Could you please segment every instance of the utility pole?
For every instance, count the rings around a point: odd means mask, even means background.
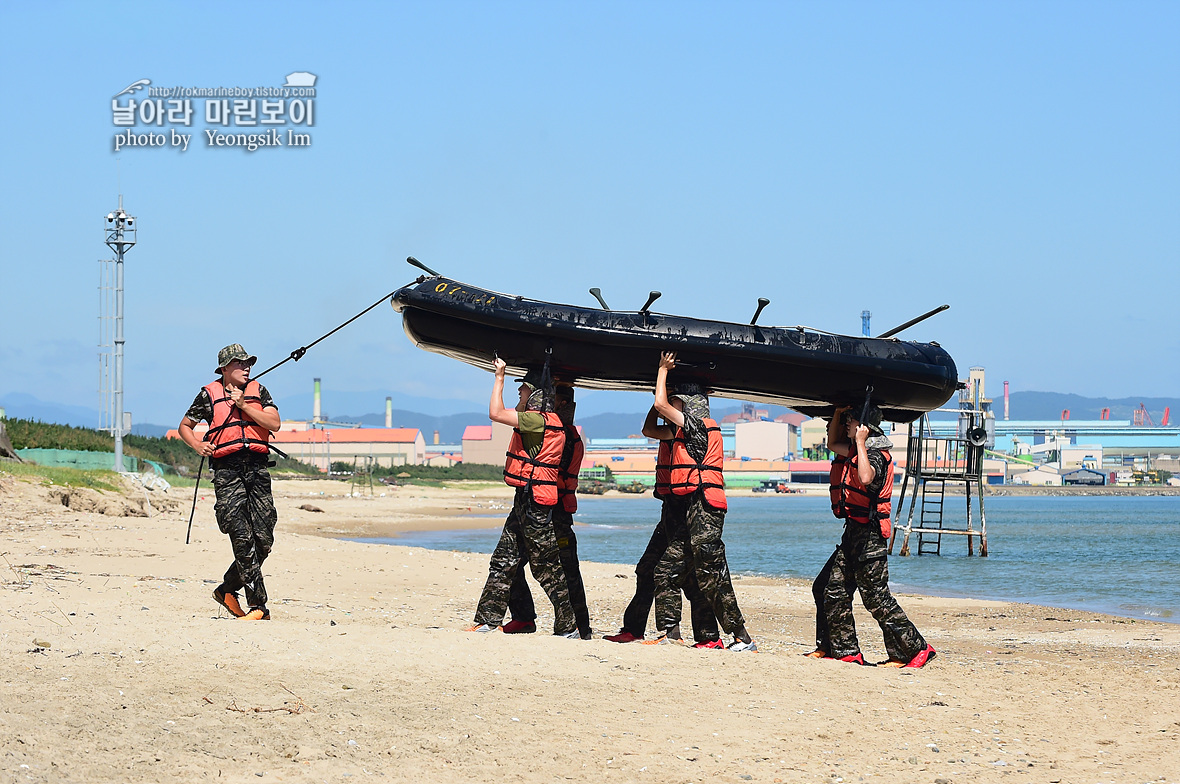
[[[114,420],[111,424],[114,437],[114,471],[124,472],[123,451],[124,419],[123,398],[123,357],[124,347],[123,324],[123,265],[125,252],[136,244],[136,226],[135,217],[125,214],[120,193],[118,209],[106,215],[105,242],[116,254],[114,363],[115,367],[114,390]]]

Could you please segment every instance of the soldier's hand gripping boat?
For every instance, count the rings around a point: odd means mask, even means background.
[[[836,405],[863,405],[870,385],[871,397],[889,421],[908,422],[946,402],[957,388],[956,368],[951,356],[937,344],[836,335],[799,327],[773,327],[713,321],[641,311],[618,311],[552,303],[494,292],[431,273],[394,292],[391,305],[402,314],[405,332],[418,347],[490,370],[497,355],[515,372],[541,367],[548,357],[553,377],[583,388],[653,391],[660,351],[677,351],[678,364],[671,381],[695,380],[717,396],[785,405],[811,416],[828,416]]]

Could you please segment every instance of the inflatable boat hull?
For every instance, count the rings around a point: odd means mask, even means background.
[[[402,315],[405,333],[419,347],[489,370],[496,355],[503,359],[513,373],[542,365],[548,349],[552,375],[577,386],[592,389],[653,391],[660,351],[676,351],[681,364],[673,371],[672,380],[694,380],[707,387],[712,395],[788,406],[811,416],[826,416],[837,405],[862,405],[868,385],[873,387],[872,398],[890,421],[908,422],[946,402],[957,388],[956,366],[948,353],[936,344],[833,335],[800,328],[763,327],[644,312],[613,311],[545,302],[489,291],[440,276],[424,277],[394,293],[392,305]]]

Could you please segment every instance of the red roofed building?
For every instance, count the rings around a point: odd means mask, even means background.
[[[332,461],[352,464],[359,458],[371,457],[374,465],[389,467],[401,465],[422,465],[425,461],[425,442],[421,430],[414,428],[314,428],[300,431],[281,430],[272,436],[272,443],[292,458],[315,466],[323,471],[327,471]]]
[[[486,425],[470,425],[465,428],[462,438],[462,456],[464,464],[503,465],[512,434],[512,427],[498,423],[490,423]]]

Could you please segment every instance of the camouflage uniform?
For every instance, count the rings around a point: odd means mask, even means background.
[[[656,606],[656,627],[659,632],[680,623],[682,614],[681,589],[674,587],[671,575],[656,578],[657,569],[669,546],[669,539],[666,522],[674,502],[664,501],[661,508],[661,517],[643,554],[635,567],[637,591],[625,610],[622,630],[642,639],[645,634],[648,616],[654,602]],[[711,606],[699,589],[693,571],[689,567],[683,590],[690,602],[693,635],[697,643],[719,639],[716,617]]]
[[[876,525],[846,520],[841,542],[816,579],[812,588],[817,607],[816,647],[837,659],[860,653],[852,609],[853,592],[859,590],[863,604],[880,626],[889,658],[894,661],[909,662],[926,647],[926,642],[890,593],[888,586],[887,542]],[[869,439],[867,456],[876,473],[876,479],[865,488],[872,494],[880,492],[888,465],[880,449],[888,447],[887,439]]]
[[[234,560],[225,573],[220,591],[233,594],[244,587],[247,606],[254,608],[265,607],[268,598],[260,567],[273,548],[277,514],[272,497],[267,455],[243,449],[220,458],[210,458],[209,463],[214,475],[215,513],[219,529],[230,537]],[[194,421],[212,422],[213,407],[207,391],[202,388],[185,416]],[[273,399],[268,391],[260,385],[260,407],[274,407]]]
[[[566,634],[577,629],[565,573],[562,565],[553,523],[553,508],[536,504],[528,487],[516,488],[513,509],[506,521],[499,541],[490,559],[489,575],[478,604],[475,616],[475,624],[501,625],[507,609],[513,581],[525,563],[531,564],[533,574],[554,605],[554,634]]]
[[[722,628],[730,634],[744,627],[744,619],[738,606],[727,562],[722,535],[725,512],[711,507],[705,501],[703,492],[699,491],[687,497],[683,513],[670,515],[667,521],[669,546],[656,569],[657,585],[661,575],[679,590],[688,584],[688,576],[694,573],[700,590],[710,603]],[[683,429],[689,454],[698,461],[704,460],[709,436],[702,420],[709,415],[707,399],[704,395],[692,395],[686,400]]]
[[[682,616],[681,592],[689,599],[694,639],[698,642],[719,640],[717,618],[710,601],[702,591],[698,582],[686,521],[687,507],[682,501],[674,498],[665,501],[661,522],[663,537],[663,552],[653,567],[653,578],[656,630],[663,631],[680,624]]]
[[[579,633],[585,640],[590,638],[591,630],[584,584],[580,571],[577,550],[577,541],[573,529],[573,516],[559,506],[553,508],[552,525],[560,561],[566,580],[569,599]],[[523,567],[519,569],[511,584],[508,605],[513,620],[529,622],[536,619],[536,612],[532,594],[527,584]]]
[[[554,534],[559,553],[559,559],[566,578],[569,597],[579,633],[583,639],[590,639],[592,632],[590,624],[584,584],[581,574],[577,551],[577,541],[573,529],[573,518],[571,513],[564,509],[560,491],[558,503],[553,507],[552,520]],[[566,388],[561,396],[555,393],[556,412],[566,428],[566,440],[561,459],[562,472],[570,471],[579,437],[574,426],[574,417],[576,406],[572,399],[572,389]],[[531,592],[527,584],[524,569],[520,567],[511,584],[508,605],[513,621],[535,622],[536,612]],[[537,400],[537,405],[545,405],[545,400]],[[533,403],[535,392],[529,398]]]

